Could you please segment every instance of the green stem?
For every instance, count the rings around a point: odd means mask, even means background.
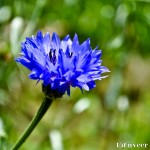
[[[31,133],[42,118],[47,111],[51,104],[52,104],[53,101],[54,100],[47,97],[45,97],[39,109],[28,126],[24,132],[23,133],[18,140],[11,149],[12,150],[17,150],[25,141]]]

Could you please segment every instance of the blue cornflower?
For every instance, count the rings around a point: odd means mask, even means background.
[[[67,94],[70,95],[70,86],[74,87],[78,87],[82,90],[84,89],[88,91],[96,86],[94,80],[100,80],[106,76],[101,77],[101,74],[110,71],[105,67],[101,65],[102,60],[100,60],[101,55],[101,51],[96,47],[93,51],[90,45],[90,38],[81,44],[79,44],[78,37],[76,33],[72,41],[68,35],[61,41],[57,34],[55,32],[50,39],[50,33],[47,33],[44,36],[40,30],[36,36],[28,37],[27,36],[26,41],[21,43],[21,56],[15,59],[15,60],[23,65],[28,68],[32,72],[29,74],[29,78],[35,80],[39,80],[37,81],[43,80],[43,86],[50,86],[52,90],[57,90],[58,92],[65,93],[67,90]]]

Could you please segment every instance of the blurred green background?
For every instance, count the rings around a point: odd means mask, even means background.
[[[107,66],[110,70],[109,77],[101,81],[96,81],[96,88],[88,92],[81,93],[79,89],[71,89],[71,97],[65,95],[62,99],[55,101],[40,123],[20,149],[21,150],[117,150],[117,142],[135,143],[145,143],[150,145],[150,0],[109,0],[105,1],[95,0],[12,0],[0,0],[0,150],[8,150],[24,130],[41,103],[44,96],[41,91],[41,83],[35,85],[37,81],[32,81],[28,79],[28,70],[14,61],[15,57],[19,56],[20,46],[20,42],[25,40],[25,36],[30,36],[34,34],[39,30],[51,33],[55,31],[62,38],[69,33],[72,38],[75,33],[78,34],[80,43],[90,37],[92,48],[99,46],[103,53],[102,57],[103,65]],[[150,149],[149,147],[144,149]]]

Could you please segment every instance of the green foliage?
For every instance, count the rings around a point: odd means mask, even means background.
[[[98,44],[103,53],[102,59],[103,64],[111,70],[109,77],[101,81],[97,81],[97,87],[91,91],[82,93],[77,89],[72,89],[71,97],[63,96],[65,98],[55,101],[52,107],[20,150],[47,150],[52,149],[79,150],[116,149],[117,142],[138,143],[150,143],[150,131],[149,127],[150,117],[150,66],[150,54],[149,50],[150,46],[149,38],[150,32],[150,2],[145,0],[140,0],[130,1],[126,0],[122,1],[119,0],[115,1],[110,0],[106,1],[94,0],[39,0],[35,1],[31,0],[26,0],[22,1],[16,0],[0,0],[0,125],[0,149],[5,150],[14,143],[30,121],[37,110],[43,98],[41,90],[41,85],[29,80],[27,75],[29,71],[14,62],[14,57],[19,56],[20,46],[20,41],[24,41],[25,37],[34,34],[39,30],[46,32],[56,32],[63,38],[66,34],[70,34],[73,38],[74,33],[78,33],[80,42],[90,37],[93,49]]]

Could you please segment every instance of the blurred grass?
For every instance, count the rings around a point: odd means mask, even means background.
[[[116,143],[124,141],[128,143],[145,143],[150,144],[150,131],[149,127],[150,121],[150,67],[150,54],[149,50],[150,46],[149,38],[150,32],[150,1],[131,1],[127,0],[121,1],[120,0],[114,1],[110,0],[106,1],[92,0],[59,0],[55,1],[49,0],[26,1],[12,0],[0,0],[0,119],[3,124],[0,129],[0,149],[6,150],[14,143],[30,121],[40,104],[43,97],[40,84],[36,85],[34,81],[30,81],[27,76],[29,71],[14,62],[14,57],[19,56],[20,46],[20,41],[24,40],[26,36],[30,36],[40,30],[44,32],[57,32],[63,38],[66,34],[70,34],[72,38],[75,32],[79,35],[80,44],[89,37],[91,38],[91,44],[93,48],[98,44],[103,53],[102,59],[103,64],[111,70],[109,77],[101,81],[96,81],[97,87],[91,91],[82,93],[77,89],[72,89],[71,97],[64,96],[64,98],[56,101],[43,119],[26,142],[20,149],[25,150],[29,149],[34,150],[56,150],[56,144],[60,149],[69,150],[108,150],[117,149]],[[87,106],[82,110],[82,105]],[[57,140],[52,139],[57,137]]]

